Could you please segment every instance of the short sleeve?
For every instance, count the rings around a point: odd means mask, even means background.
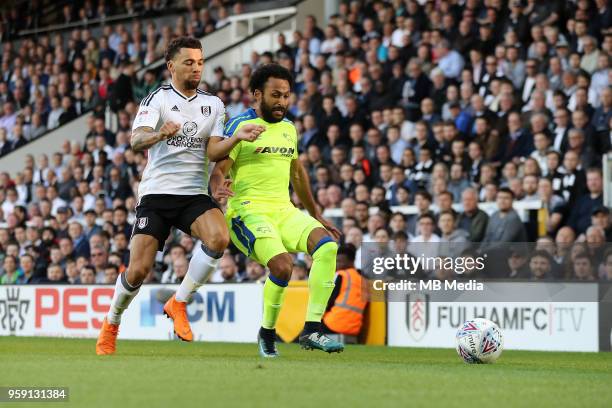
[[[146,97],[141,103],[133,123],[132,130],[134,130],[140,127],[150,127],[156,130],[160,117],[161,108],[160,103],[161,96],[156,90],[155,92]]]
[[[214,120],[213,131],[212,129],[211,136],[226,137],[230,137],[225,135],[224,129],[226,112],[225,111],[225,107],[221,101],[217,110],[217,114]]]
[[[232,137],[234,132],[235,132],[236,127],[234,126],[235,122],[236,124],[237,118],[230,118],[225,125],[223,131],[223,136],[227,138]]]

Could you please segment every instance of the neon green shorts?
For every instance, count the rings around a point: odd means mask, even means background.
[[[307,252],[308,237],[315,228],[324,228],[317,220],[293,206],[270,210],[265,210],[247,205],[237,210],[229,209],[226,216],[232,242],[241,252],[265,266],[274,256],[287,252],[293,253],[298,252]]]

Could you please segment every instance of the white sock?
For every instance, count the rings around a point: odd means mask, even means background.
[[[120,324],[122,312],[126,310],[132,300],[137,294],[139,292],[140,286],[134,287],[127,282],[126,277],[127,271],[123,272],[116,280],[115,290],[109,311],[107,315],[107,320],[112,324]]]
[[[176,300],[180,302],[187,302],[192,294],[207,281],[210,275],[215,269],[223,253],[217,253],[207,248],[202,244],[201,246],[196,248],[194,254],[190,261],[187,273],[180,285],[176,293]]]

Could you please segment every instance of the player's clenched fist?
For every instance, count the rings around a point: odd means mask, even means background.
[[[180,125],[174,122],[168,121],[170,122],[165,122],[162,126],[159,131],[159,133],[162,139],[163,140],[173,136],[179,131],[180,127]]]
[[[265,126],[253,124],[246,124],[239,129],[234,135],[240,140],[251,142],[255,141],[259,136],[262,133],[266,130]]]

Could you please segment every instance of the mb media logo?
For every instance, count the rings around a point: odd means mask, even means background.
[[[254,153],[257,154],[261,153],[262,154],[274,154],[279,153],[283,155],[293,155],[295,151],[295,149],[293,148],[281,147],[260,146],[255,149]]]
[[[0,298],[0,324],[3,330],[8,330],[12,335],[17,330],[22,330],[25,325],[27,312],[28,312],[30,301],[28,300],[20,300],[19,297],[20,289],[14,288],[6,288],[6,296],[4,299]]]
[[[209,291],[202,294],[198,292],[193,294],[193,301],[188,305],[187,312],[188,320],[192,323],[199,321],[204,317],[204,312],[206,312],[206,322],[228,322],[233,323],[235,320],[235,292],[231,291],[218,292],[216,291]],[[150,291],[149,299],[144,298],[141,302],[141,309],[140,324],[144,327],[152,327],[156,326],[156,316],[162,316],[163,310],[163,305],[157,298],[157,288]]]

